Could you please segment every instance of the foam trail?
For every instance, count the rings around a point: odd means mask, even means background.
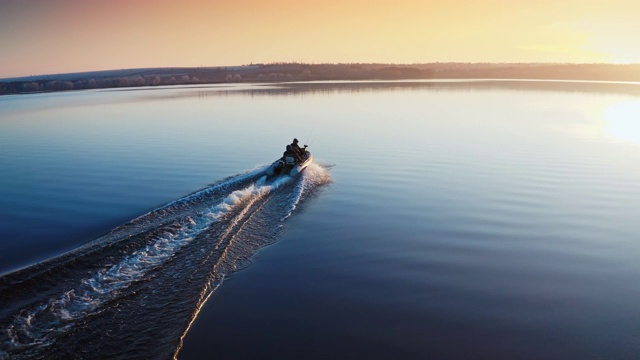
[[[95,313],[105,303],[117,297],[120,291],[143,278],[147,272],[162,265],[177,253],[179,249],[190,243],[197,235],[231,211],[248,201],[252,203],[291,180],[284,177],[267,186],[264,178],[244,189],[234,191],[217,205],[207,209],[197,217],[188,217],[185,222],[170,231],[166,231],[151,244],[134,252],[113,266],[100,270],[90,277],[81,280],[78,287],[66,292],[31,311],[21,311],[7,330],[8,335],[13,348],[26,348],[34,346],[46,346],[51,344],[55,337],[67,331],[74,323]]]
[[[262,165],[254,169],[242,174],[228,178],[218,183],[204,189],[196,192],[183,198],[176,200],[160,208],[161,209],[168,208],[177,204],[187,203],[192,201],[203,197],[212,193],[213,191],[226,189],[234,185],[251,179],[258,176],[262,175],[268,166]]]
[[[169,221],[180,215],[180,209],[190,211],[193,205],[217,193],[248,182],[254,181],[263,175],[266,165],[261,165],[254,169],[241,174],[229,177],[215,184],[167,204],[138,217],[123,225],[111,231],[107,236],[99,238],[86,244],[80,248],[89,247],[99,244],[104,244],[109,242],[109,240],[118,239],[145,231],[157,224],[162,219]]]
[[[305,193],[309,193],[310,190],[321,184],[325,184],[331,181],[330,175],[326,167],[316,163],[312,163],[301,173],[302,181],[297,184],[293,198],[295,198],[285,216],[280,220],[283,221],[290,217],[303,199]]]
[[[317,186],[330,181],[327,169],[313,163],[296,178],[285,176],[267,179],[260,168],[222,181],[153,211],[117,228],[105,237],[95,240],[82,251],[75,250],[55,260],[26,269],[16,276],[4,277],[0,289],[0,328],[0,358],[24,359],[74,356],[76,343],[91,344],[85,358],[121,357],[125,352],[135,358],[153,353],[155,357],[166,357],[179,351],[179,343],[200,309],[225,276],[249,264],[251,256],[261,247],[275,240],[284,221]],[[138,344],[145,343],[147,347],[121,348],[134,335]],[[159,319],[155,311],[162,311],[167,317]]]

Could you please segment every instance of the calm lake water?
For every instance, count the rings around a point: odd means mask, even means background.
[[[640,84],[526,81],[465,81],[296,83],[276,85],[229,85],[73,92],[0,97],[0,358],[156,358],[403,359],[432,358],[509,359],[639,359],[640,355]],[[294,136],[310,146],[316,161],[297,178],[265,179],[261,171],[280,155]]]

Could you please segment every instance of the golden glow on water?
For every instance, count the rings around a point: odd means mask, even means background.
[[[177,346],[173,355],[173,360],[177,360],[180,351],[184,345],[184,340],[190,329],[204,306],[210,298],[224,281],[225,276],[223,275],[220,281],[212,287],[210,283],[204,288],[200,295],[200,298],[196,306],[194,313],[192,314],[189,322],[181,337],[180,337],[178,346]]]
[[[603,116],[607,122],[606,129],[606,134],[615,138],[640,145],[640,100],[630,100],[611,105],[603,110]]]

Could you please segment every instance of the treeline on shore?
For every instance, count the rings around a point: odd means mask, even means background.
[[[377,80],[442,79],[534,79],[612,81],[640,81],[640,64],[558,64],[536,63],[437,63],[404,65],[392,64],[322,64],[274,63],[224,67],[172,68],[134,69],[36,76],[0,80],[0,95],[40,92],[109,88],[197,84],[286,82],[295,81]]]

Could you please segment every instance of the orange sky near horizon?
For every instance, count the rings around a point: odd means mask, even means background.
[[[452,62],[507,62],[640,63],[640,47],[636,39],[640,31],[640,1],[634,0],[526,0],[444,0],[440,1],[396,0],[190,0],[180,1],[158,0],[0,0],[0,78],[15,76],[97,70],[148,67],[239,65],[253,63],[288,62],[323,63],[327,62],[402,63]]]

